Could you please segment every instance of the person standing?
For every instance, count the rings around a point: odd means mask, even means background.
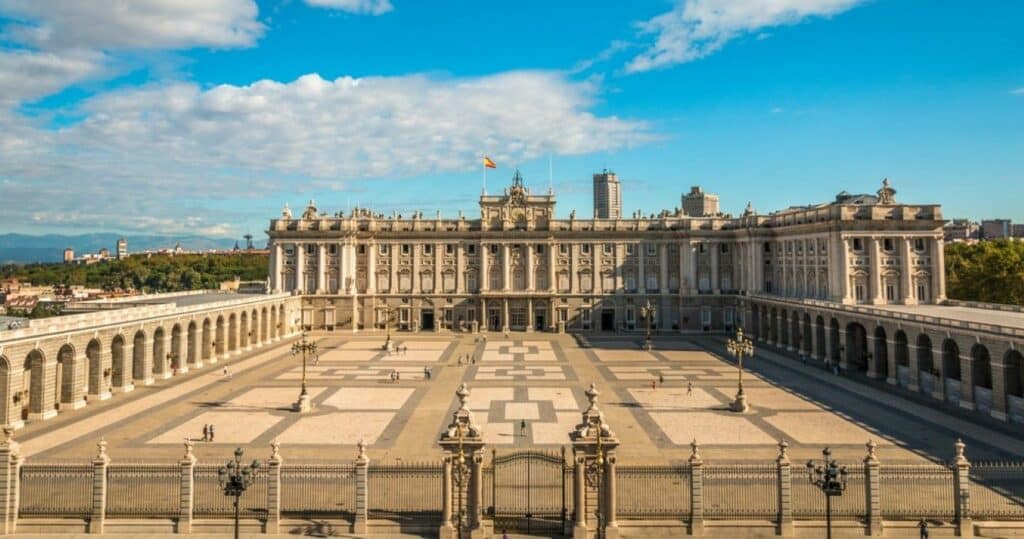
[[[653,380],[652,378],[651,385],[651,389],[654,390],[656,389],[656,386],[657,380]]]
[[[203,429],[202,441],[206,442],[209,441],[209,426],[208,424],[204,424]]]
[[[526,429],[527,425],[525,419],[522,419],[520,424],[521,436],[525,437],[526,435]]]
[[[209,426],[209,442],[214,442],[215,435],[214,426],[215,425],[211,424]]]
[[[692,395],[693,385],[692,381],[688,381],[687,390],[687,396],[688,396]]]
[[[659,374],[659,385],[664,385],[664,378],[663,374]]]

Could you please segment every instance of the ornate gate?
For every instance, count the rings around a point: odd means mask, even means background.
[[[485,470],[485,486],[490,486],[490,492],[484,492],[491,497],[485,504],[494,524],[494,533],[498,536],[504,531],[537,534],[563,535],[567,522],[570,491],[568,489],[572,468],[566,464],[564,447],[559,451],[525,450],[499,455],[493,450],[491,466]]]

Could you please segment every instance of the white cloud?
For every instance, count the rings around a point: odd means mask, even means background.
[[[4,28],[4,37],[42,49],[88,48],[104,50],[119,49],[173,49],[197,46],[218,47],[252,46],[263,33],[265,27],[257,20],[258,6],[251,0],[0,0],[0,12],[18,20]]]
[[[18,146],[0,134],[0,181],[0,200],[19,200],[17,207],[4,209],[0,225],[49,217],[51,223],[89,225],[103,221],[141,228],[163,228],[178,215],[193,215],[209,224],[252,219],[241,210],[231,216],[213,208],[222,202],[319,184],[337,187],[353,180],[475,170],[484,151],[500,162],[524,161],[550,153],[571,154],[612,151],[653,140],[648,124],[592,113],[597,86],[568,80],[553,72],[512,72],[483,77],[449,79],[419,75],[325,80],[313,73],[290,82],[262,80],[246,86],[223,85],[208,89],[185,82],[107,92],[86,101],[76,112],[84,117],[79,123],[53,131],[19,118]]]
[[[628,73],[641,72],[696,60],[714,52],[736,37],[765,28],[798,23],[810,17],[828,17],[848,10],[867,0],[678,0],[677,5],[670,11],[639,24],[642,33],[655,36],[654,43],[627,64],[626,69]]]
[[[392,11],[393,7],[389,0],[304,0],[309,6],[320,7],[335,9],[358,14],[363,14],[380,15]]]
[[[1024,87],[1020,87],[1010,91],[1011,94],[1016,95],[1024,95]]]
[[[71,84],[95,77],[103,72],[104,56],[100,53],[79,50],[63,51],[59,54],[54,53],[23,50],[0,50],[0,107],[5,108],[11,107],[23,102],[30,102],[58,91]]]

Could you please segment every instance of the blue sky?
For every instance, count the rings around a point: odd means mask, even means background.
[[[872,193],[887,176],[904,202],[942,203],[946,217],[1024,219],[1024,43],[1020,36],[1024,3],[1014,0],[928,2],[911,0],[696,0],[633,2],[429,2],[398,0],[136,0],[125,5],[113,0],[0,0],[0,231],[32,233],[106,231],[238,236],[262,230],[286,201],[296,208],[312,197],[329,213],[357,204],[383,211],[476,215],[481,182],[480,155],[491,155],[500,166],[487,177],[492,192],[507,184],[514,166],[521,167],[529,187],[546,191],[551,158],[560,214],[591,215],[590,174],[608,166],[624,181],[624,210],[650,213],[679,205],[679,194],[698,184],[721,195],[723,211],[740,212],[748,200],[761,212],[831,199],[840,190]]]

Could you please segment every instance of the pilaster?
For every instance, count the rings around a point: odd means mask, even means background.
[[[370,461],[365,452],[365,444],[361,439],[358,445],[358,454],[354,462],[356,485],[355,513],[353,527],[353,533],[358,534],[364,534],[368,533],[368,493],[367,489],[368,481],[368,468]]]
[[[881,507],[880,463],[875,454],[876,444],[870,440],[866,445],[868,452],[864,460],[864,470],[866,519],[868,527],[868,536],[883,536],[883,529]]]
[[[272,453],[267,462],[268,468],[267,497],[267,517],[265,527],[265,533],[270,534],[280,534],[280,526],[281,488],[281,470],[283,463],[283,459],[280,454],[280,443],[275,439],[270,443]]]
[[[690,522],[690,534],[694,536],[699,536],[704,535],[703,487],[703,462],[699,452],[699,447],[695,438],[691,443],[692,452],[689,458],[690,470],[691,521]]]
[[[961,537],[974,537],[974,532],[970,504],[970,482],[969,478],[970,464],[964,454],[965,444],[958,438],[954,445],[955,455],[953,462],[954,472],[954,500],[956,508],[956,517],[957,535]]]
[[[792,492],[791,463],[787,453],[788,445],[784,440],[779,442],[779,455],[776,460],[777,470],[778,500],[778,532],[780,536],[790,537],[794,535]]]
[[[179,512],[177,533],[188,534],[192,533],[192,528],[194,504],[194,470],[197,460],[194,454],[192,441],[186,438],[185,445],[185,453],[183,457],[179,462],[180,469]]]

